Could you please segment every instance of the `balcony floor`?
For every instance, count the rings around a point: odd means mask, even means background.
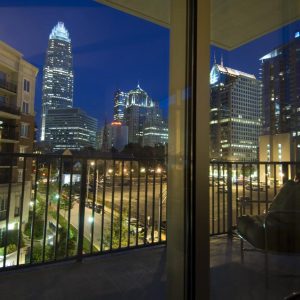
[[[296,256],[270,255],[269,262],[269,289],[265,289],[264,272],[264,254],[257,252],[245,252],[244,264],[241,264],[240,253],[240,241],[237,237],[229,238],[225,235],[211,238],[211,299],[218,300],[266,300],[282,300],[288,295],[295,291],[300,291],[300,257]],[[250,249],[251,247],[245,243],[244,246]]]
[[[0,283],[1,299],[37,299],[42,300],[47,299],[64,300],[73,299],[93,299],[118,300],[153,299],[160,300],[165,299],[166,291],[166,246],[158,246],[141,249],[125,251],[120,253],[108,254],[84,259],[82,263],[77,263],[73,261],[31,268],[15,271],[0,273]],[[283,300],[285,296],[300,289],[300,257],[292,257],[271,255],[269,264],[270,268],[270,287],[266,290],[264,279],[264,255],[256,252],[246,252],[244,264],[240,262],[240,243],[238,238],[229,238],[225,235],[211,237],[211,300]]]
[[[48,299],[54,300],[97,299],[113,300],[128,299],[132,300],[137,299],[165,299],[165,289],[166,277],[165,273],[166,261],[166,250],[165,246],[159,246],[147,248],[127,251],[88,258],[84,259],[82,263],[71,262],[61,263],[44,266],[25,269],[17,271],[5,272],[0,274],[0,283],[1,299],[12,299],[21,300],[37,299],[41,300]]]

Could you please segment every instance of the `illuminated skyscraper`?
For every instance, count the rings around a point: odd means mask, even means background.
[[[97,120],[94,118],[88,115],[82,110],[79,108],[69,108],[65,109],[57,109],[49,110],[46,121],[46,126],[47,130],[46,135],[46,139],[52,146],[54,151],[67,149],[80,150],[86,147],[96,147],[96,142]]]
[[[166,144],[168,140],[168,130],[166,122],[163,119],[161,110],[158,104],[150,97],[146,91],[141,88],[139,83],[136,88],[129,91],[130,92],[125,92],[118,90],[116,91],[114,99],[114,121],[110,127],[112,137],[108,147],[104,147],[104,149],[113,147],[119,149],[123,148],[125,142],[139,144],[145,146],[154,146],[158,144]],[[122,135],[124,136],[121,142],[119,138]],[[105,146],[108,143],[101,143]],[[127,136],[125,140],[125,135]]]
[[[128,97],[128,93],[123,92],[119,90],[117,90],[114,97],[114,121],[123,123],[125,120],[125,112],[126,104]]]
[[[290,133],[294,136],[300,136],[300,32],[296,32],[294,40],[293,38],[289,43],[280,46],[261,58],[262,68],[263,98],[264,120],[264,133],[274,135],[272,134]]]
[[[155,106],[148,109],[145,121],[143,127],[143,146],[149,146],[154,147],[157,145],[164,145],[169,142],[168,141],[168,128],[166,123],[163,119],[161,110],[158,105],[159,104],[155,103]]]
[[[210,77],[211,91],[211,106],[210,127],[211,131],[210,152],[211,159],[227,161],[254,161],[258,159],[258,139],[261,132],[261,82],[253,75],[229,68],[215,63],[211,71]]]
[[[59,22],[53,29],[49,37],[48,47],[46,55],[46,59],[43,71],[42,102],[42,113],[41,136],[41,141],[51,142],[46,138],[49,136],[46,122],[48,110],[53,109],[59,109],[72,108],[73,104],[73,61],[71,47],[71,41],[68,30],[67,30],[62,22]]]
[[[143,131],[145,122],[147,117],[147,113],[148,113],[150,109],[156,107],[153,101],[143,89],[142,90],[139,84],[138,84],[136,89],[129,91],[127,100],[126,105],[125,116],[126,124],[128,127],[128,143],[137,143],[142,145],[143,139]]]
[[[261,70],[263,89],[264,135],[260,137],[260,160],[273,162],[292,161],[300,161],[300,32],[296,32],[294,38],[287,43],[279,46],[261,58]],[[283,179],[284,174],[287,174],[281,166],[278,167],[276,177],[273,168],[268,166],[269,179],[279,180]],[[261,170],[261,176],[265,175],[265,170]],[[297,167],[298,173],[300,170],[299,165]]]

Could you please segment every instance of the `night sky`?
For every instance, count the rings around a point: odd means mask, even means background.
[[[89,0],[25,0],[1,0],[0,6],[0,39],[24,54],[24,58],[40,69],[37,79],[37,84],[35,104],[38,125],[40,125],[42,69],[44,63],[49,34],[58,21],[64,22],[66,27],[69,31],[72,42],[74,69],[74,107],[80,107],[99,120],[99,125],[103,124],[105,118],[112,121],[113,109],[113,94],[117,88],[126,91],[136,87],[138,80],[143,89],[147,91],[153,99],[159,101],[166,118],[168,105],[169,49],[169,30]],[[231,52],[212,47],[211,63],[213,63],[213,53],[216,53],[217,61],[220,62],[221,53],[223,53],[225,65],[258,76],[260,64],[259,59],[279,45],[289,41],[300,28],[300,21],[292,24],[256,40]]]

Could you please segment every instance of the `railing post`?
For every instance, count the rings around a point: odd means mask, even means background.
[[[84,230],[84,225],[85,205],[85,201],[87,193],[87,160],[83,159],[82,163],[81,180],[81,189],[80,198],[79,209],[78,236],[77,257],[77,261],[80,262],[82,261],[83,248]]]
[[[232,193],[232,163],[227,163],[227,227],[228,235],[231,235],[232,233]]]
[[[284,162],[283,164],[282,162],[282,169],[283,178],[282,180],[284,185],[287,181],[288,181],[290,173],[289,175],[289,167],[288,163]]]

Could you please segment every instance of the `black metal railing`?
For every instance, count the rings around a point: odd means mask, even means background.
[[[17,84],[11,81],[1,79],[0,82],[0,88],[7,90],[11,92],[16,93],[17,91]]]
[[[267,211],[274,197],[286,181],[293,178],[300,170],[300,163],[292,162],[241,162],[234,163],[228,162],[211,162],[209,178],[210,182],[210,234],[215,235],[229,233],[235,228],[237,217],[244,214],[253,214],[260,215]]]
[[[8,179],[2,189],[6,193],[7,205],[5,211],[1,211],[0,221],[5,223],[0,244],[0,270],[14,268],[70,259],[82,260],[86,256],[94,255],[164,243],[166,239],[167,174],[165,159],[138,159],[115,157],[19,154],[11,154],[8,168],[4,169]],[[210,235],[230,233],[236,224],[237,217],[242,214],[261,214],[268,209],[274,197],[286,180],[293,178],[300,168],[300,163],[265,163],[238,163],[212,162],[210,166]],[[9,154],[0,154],[3,163]],[[14,165],[14,161],[18,161],[18,171]],[[17,179],[13,178],[17,170]]]
[[[166,239],[166,216],[167,194],[166,169],[164,159],[139,159],[95,156],[91,157],[58,155],[12,154],[10,166],[6,171],[10,179],[1,190],[6,190],[7,202],[7,208],[3,215],[4,228],[0,245],[0,270],[40,264],[69,259],[81,260],[87,256],[165,243]],[[19,161],[18,166],[18,181],[13,180],[15,169],[12,163],[15,159]]]

